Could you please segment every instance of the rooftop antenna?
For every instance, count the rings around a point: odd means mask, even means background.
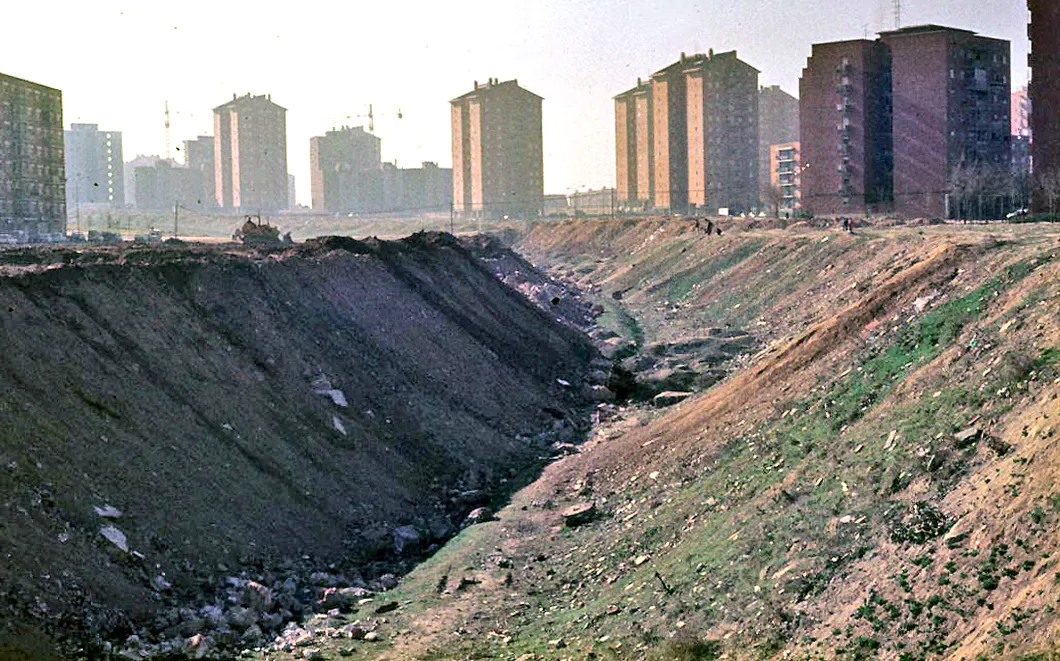
[[[171,161],[171,154],[170,113],[167,100],[165,103],[165,147],[166,159]]]
[[[894,8],[895,28],[896,30],[901,29],[901,0],[894,0]]]

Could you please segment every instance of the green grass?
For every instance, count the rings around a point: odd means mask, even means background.
[[[665,291],[665,299],[671,303],[681,301],[697,287],[709,287],[712,280],[746,260],[760,251],[764,245],[764,241],[747,241],[722,254],[719,258],[709,260],[678,272],[669,278],[658,283],[648,290],[649,294],[659,294]],[[659,267],[658,272],[667,272]]]
[[[644,343],[644,332],[635,318],[617,301],[602,298],[598,301],[606,310],[597,318],[596,323],[601,327],[610,330],[622,338],[632,342],[639,347]]]

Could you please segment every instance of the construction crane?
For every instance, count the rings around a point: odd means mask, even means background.
[[[368,128],[370,132],[374,132],[374,119],[375,115],[372,103],[368,105],[368,113],[365,115],[358,115],[355,117],[362,118],[368,118]],[[396,114],[397,119],[403,119],[403,113],[399,108]]]
[[[168,105],[168,99],[165,103],[165,158],[170,161],[171,157],[171,134],[170,129],[171,125],[170,120],[170,111]]]

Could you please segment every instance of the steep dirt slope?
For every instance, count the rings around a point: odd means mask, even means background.
[[[1060,234],[1055,227],[868,229],[853,236],[823,231],[729,232],[707,244],[681,228],[657,223],[573,223],[533,232],[519,245],[541,265],[554,259],[568,278],[594,281],[605,295],[622,289],[622,304],[649,340],[676,303],[692,309],[665,331],[686,337],[701,325],[744,324],[756,329],[764,349],[722,383],[664,414],[644,414],[641,426],[597,433],[579,455],[555,463],[491,523],[471,527],[409,576],[394,596],[404,606],[383,621],[367,611],[349,616],[375,628],[386,643],[314,642],[323,658],[342,653],[394,659],[711,659],[715,658],[878,659],[1050,659],[1060,639],[1060,560],[1057,420],[1060,416]],[[657,298],[691,264],[706,277],[686,300]],[[597,513],[591,522],[565,526],[564,509],[592,503]]]
[[[595,352],[583,338],[549,318],[501,283],[449,237],[418,235],[396,243],[322,240],[284,252],[254,253],[201,248],[3,253],[0,294],[0,642],[30,640],[25,624],[52,632],[107,629],[152,612],[164,597],[245,567],[267,567],[287,558],[325,569],[332,562],[357,563],[391,552],[394,528],[412,524],[426,544],[448,536],[470,505],[452,500],[453,490],[492,490],[531,464],[552,440],[574,440],[581,423],[582,379]],[[126,553],[100,534],[109,525],[125,534]]]

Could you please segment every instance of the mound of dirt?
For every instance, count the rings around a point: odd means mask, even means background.
[[[251,569],[260,577],[277,567],[353,572],[380,557],[395,562],[453,534],[468,511],[503,490],[515,474],[538,464],[552,443],[577,441],[587,428],[587,372],[596,352],[585,338],[546,315],[499,281],[457,242],[436,233],[390,242],[329,237],[291,248],[251,250],[194,246],[2,252],[0,260],[0,519],[0,650],[13,641],[37,640],[28,630],[55,634],[132,632],[142,622],[221,579]],[[363,576],[370,580],[394,565],[383,564]]]
[[[518,243],[525,256],[605,296],[619,291],[625,328],[639,330],[641,346],[682,346],[708,328],[745,328],[764,348],[719,384],[665,412],[631,411],[599,429],[581,451],[553,464],[492,521],[466,532],[410,574],[392,597],[415,606],[373,624],[392,647],[333,645],[314,639],[325,653],[356,653],[361,658],[414,659],[718,658],[747,659],[1050,659],[1060,643],[1058,591],[1060,504],[1057,420],[1060,410],[1060,231],[1051,227],[972,227],[878,228],[849,234],[819,230],[730,232],[710,239],[665,221],[592,221],[535,228]],[[591,507],[593,519],[575,527],[565,526],[564,511]]]

